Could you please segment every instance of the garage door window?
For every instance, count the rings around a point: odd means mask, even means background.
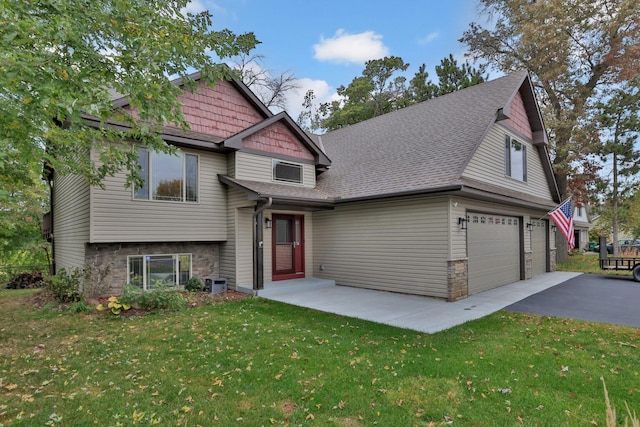
[[[506,135],[505,142],[506,162],[506,175],[512,178],[522,181],[527,181],[526,152],[526,146],[522,143]]]

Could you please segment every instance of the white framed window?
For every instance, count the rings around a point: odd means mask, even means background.
[[[142,255],[128,256],[127,262],[128,268],[127,276],[128,278],[128,283],[139,287],[144,290],[153,289],[154,285],[160,282],[167,284],[178,285],[183,286],[191,278],[192,270],[192,254],[164,254],[162,255]]]
[[[172,155],[150,151],[145,148],[138,148],[138,157],[139,173],[145,183],[134,191],[134,199],[143,200],[198,202],[198,184],[199,178],[198,169],[199,159],[197,155],[180,152],[176,155]]]
[[[505,157],[506,175],[517,180],[523,181],[527,182],[527,165],[526,146],[522,143],[514,139],[507,135],[505,138]]]
[[[303,184],[303,166],[304,165],[300,164],[273,159],[272,162],[273,172],[272,177],[273,181],[278,181]]]

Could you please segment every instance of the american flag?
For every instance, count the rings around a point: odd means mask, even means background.
[[[568,199],[557,208],[549,214],[552,219],[567,241],[569,246],[569,250],[573,250],[575,246],[575,241],[573,219],[572,215],[573,211],[572,205],[570,199]]]

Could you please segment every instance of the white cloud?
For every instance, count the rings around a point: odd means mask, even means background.
[[[382,58],[389,55],[389,50],[382,42],[382,36],[371,31],[367,31],[359,34],[349,34],[342,29],[338,29],[333,37],[326,39],[322,36],[320,43],[314,45],[315,54],[313,58],[323,61],[354,63],[362,64],[368,60]]]
[[[419,45],[426,45],[433,41],[434,40],[440,37],[440,33],[438,32],[433,32],[424,37],[419,39],[418,42]]]
[[[190,0],[190,2],[180,11],[185,15],[188,13],[197,14],[206,10],[208,10],[208,7],[203,4],[200,0]]]

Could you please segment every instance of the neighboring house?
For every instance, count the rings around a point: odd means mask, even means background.
[[[589,250],[589,232],[592,227],[588,206],[575,206],[573,213],[574,230],[575,242],[575,249],[582,251],[586,251]],[[559,233],[557,238],[563,238]]]
[[[104,180],[104,189],[88,186],[79,176],[53,176],[53,239],[57,269],[112,264],[113,293],[130,281],[149,288],[157,278],[182,283],[190,277],[227,278],[231,287],[258,290],[273,281],[311,277],[331,279],[342,285],[437,297],[450,301],[555,269],[555,246],[547,213],[560,202],[548,155],[547,137],[527,72],[519,72],[319,136],[308,136],[286,113],[272,114],[240,81],[220,81],[212,88],[202,85],[197,93],[185,93],[181,100],[191,131],[165,127],[163,138],[181,149],[179,158],[138,150],[146,186],[135,191],[124,188],[125,173]],[[127,106],[125,97],[117,105]]]

